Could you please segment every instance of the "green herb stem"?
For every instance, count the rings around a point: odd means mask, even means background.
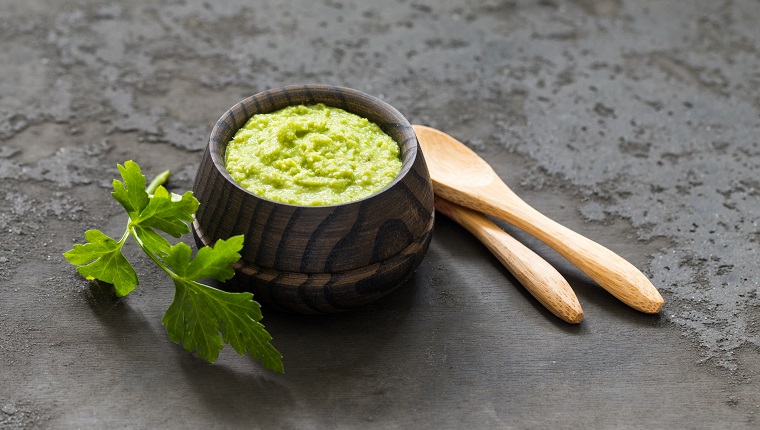
[[[143,243],[135,231],[134,226],[130,224],[127,229],[127,232],[125,232],[125,236],[128,235],[132,236],[132,237],[145,254],[148,255],[150,259],[173,279],[178,278],[178,276],[159,259],[155,254],[145,247]]]
[[[154,194],[156,190],[159,186],[164,185],[168,180],[171,174],[170,170],[165,170],[165,171],[156,176],[150,183],[146,189],[146,192],[150,195]]]
[[[128,227],[119,241],[119,249],[122,249],[127,240],[130,235],[129,226]]]

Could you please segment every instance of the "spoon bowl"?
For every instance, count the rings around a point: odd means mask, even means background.
[[[599,244],[561,225],[542,214],[522,200],[504,183],[487,162],[466,146],[447,134],[427,126],[413,125],[414,130],[426,159],[435,194],[447,200],[506,221],[538,238],[559,253],[618,299],[637,310],[647,313],[658,313],[664,302],[663,298],[645,275],[623,258]]]

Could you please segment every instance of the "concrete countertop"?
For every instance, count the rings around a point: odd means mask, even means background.
[[[760,3],[751,0],[678,2],[617,0],[535,1],[299,1],[193,0],[113,2],[89,0],[4,0],[0,17],[0,314],[0,428],[757,428],[760,418],[760,248]],[[435,126],[459,138],[489,161],[505,182],[538,210],[622,254],[650,277],[667,301],[659,315],[643,315],[623,305],[542,244],[506,225],[502,225],[558,267],[576,291],[587,316],[579,326],[566,325],[543,309],[480,243],[451,221],[439,215],[431,248],[412,281],[382,301],[345,314],[309,317],[264,310],[264,322],[284,356],[285,375],[273,374],[227,347],[214,365],[205,364],[172,343],[160,321],[173,296],[170,281],[133,248],[126,251],[135,262],[142,283],[132,295],[121,299],[80,277],[62,256],[91,227],[118,235],[126,219],[108,192],[118,164],[134,158],[149,176],[167,168],[173,171],[170,190],[190,190],[211,126],[228,107],[259,90],[299,83],[335,84],[359,89],[387,100],[412,122]]]

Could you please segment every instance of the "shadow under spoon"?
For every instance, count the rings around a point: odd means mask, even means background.
[[[540,303],[556,316],[569,323],[576,324],[582,320],[584,314],[580,304],[571,287],[563,276],[545,260],[510,235],[482,214],[443,199],[436,196],[435,201],[436,209],[465,228],[483,243],[496,257]]]

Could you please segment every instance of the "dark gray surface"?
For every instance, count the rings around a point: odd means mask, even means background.
[[[757,428],[759,419],[760,323],[759,271],[760,163],[760,4],[756,1],[416,1],[373,2],[325,1],[214,1],[118,2],[3,0],[0,18],[0,309],[0,428],[232,428],[592,428]],[[160,321],[173,293],[167,279],[131,248],[142,283],[130,297],[121,300],[80,278],[61,256],[91,227],[117,234],[126,220],[108,192],[116,163],[135,158],[149,175],[170,167],[175,192],[190,188],[209,129],[225,109],[258,90],[295,83],[325,83],[352,87],[384,98],[414,122],[436,126],[463,140],[486,158],[509,185],[539,210],[617,251],[648,273],[667,301],[660,316],[643,315],[623,306],[538,242],[513,232],[562,270],[576,290],[587,316],[579,326],[566,325],[542,309],[480,244],[447,219],[439,217],[430,251],[412,282],[391,297],[351,313],[313,318],[264,310],[266,325],[284,356],[286,375],[269,374],[253,361],[226,349],[214,366],[202,363],[169,340]]]

